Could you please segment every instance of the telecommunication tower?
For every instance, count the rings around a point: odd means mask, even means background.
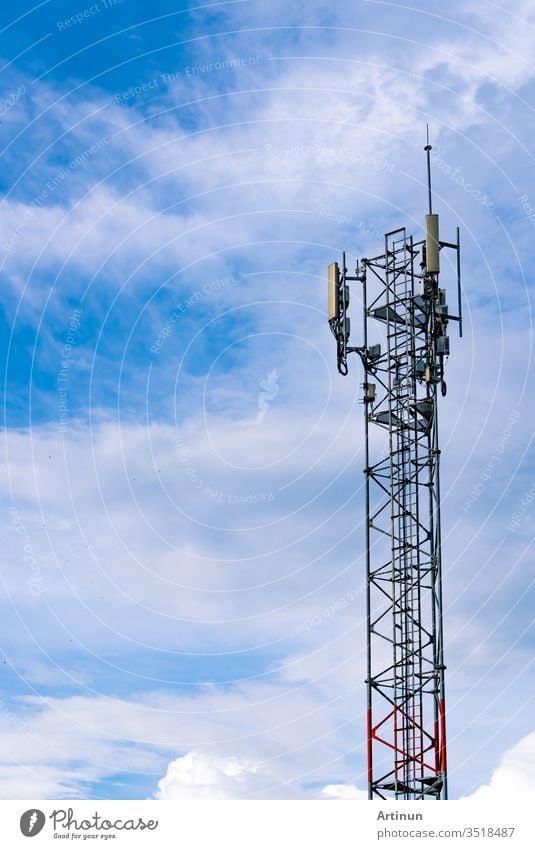
[[[459,227],[455,243],[439,240],[439,216],[432,211],[430,152],[429,136],[426,144],[429,211],[425,218],[425,237],[417,242],[404,226],[385,234],[383,254],[358,261],[354,275],[349,276],[344,251],[341,267],[333,262],[328,268],[328,320],[337,344],[338,372],[348,374],[347,356],[353,352],[359,355],[364,369],[363,387],[365,455],[367,670],[367,750],[369,799],[432,800],[447,799],[446,713],[445,704],[438,415],[438,397],[446,394],[445,363],[450,351],[448,321],[455,320],[462,337],[460,250]],[[362,345],[350,346],[349,286],[358,284],[363,316]],[[456,279],[457,315],[450,314],[446,301],[446,290],[438,284],[443,250],[452,251],[448,264]]]

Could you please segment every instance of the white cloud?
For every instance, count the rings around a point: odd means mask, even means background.
[[[491,804],[495,802],[502,805],[512,802],[532,801],[535,796],[535,732],[532,732],[521,740],[514,746],[506,751],[502,757],[499,764],[494,770],[488,783],[480,787],[474,792],[462,798],[466,800]]]
[[[254,778],[258,771],[258,767],[235,757],[225,758],[195,752],[191,752],[171,762],[164,777],[158,783],[157,798],[164,800],[193,800],[206,799],[213,800],[242,798],[248,795]]]
[[[0,765],[0,799],[34,799],[83,798],[80,788],[92,777],[86,767],[73,770],[70,777],[65,769],[43,764],[28,766],[12,763],[8,765]],[[75,784],[77,789],[72,789]]]
[[[194,800],[245,799],[253,796],[262,798],[261,769],[259,765],[234,757],[224,758],[211,754],[205,754],[198,752],[191,752],[169,763],[166,774],[158,783],[156,798],[163,800]],[[337,800],[367,799],[367,793],[352,785],[327,785],[319,791],[301,789],[293,798]]]
[[[343,779],[351,776],[343,762],[345,723],[339,731],[336,715],[340,699],[332,703],[313,687],[286,687],[275,681],[261,683],[255,680],[231,687],[203,686],[189,696],[157,691],[122,700],[88,695],[68,698],[30,698],[0,712],[0,794],[9,798],[11,778],[18,788],[23,776],[27,777],[24,790],[18,798],[36,798],[40,779],[50,766],[56,779],[55,797],[87,795],[88,788],[102,780],[112,784],[126,773],[144,778],[147,786],[156,790],[157,777],[166,774],[159,791],[167,794],[183,792],[205,798],[304,798],[307,785],[322,786],[338,775]],[[168,768],[170,751],[189,754],[176,758]],[[55,796],[53,786],[46,795]]]
[[[322,789],[321,796],[327,799],[340,800],[366,800],[368,797],[367,791],[360,790],[354,785],[346,784],[344,785],[328,785]]]

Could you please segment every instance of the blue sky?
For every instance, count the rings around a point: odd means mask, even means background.
[[[453,797],[517,787],[523,769],[535,759],[533,728],[532,540],[535,523],[532,405],[532,250],[535,221],[533,154],[535,15],[529,1],[505,6],[492,2],[415,3],[234,2],[182,7],[160,0],[150,6],[136,2],[45,2],[0,11],[0,52],[2,59],[0,206],[1,344],[4,380],[2,476],[2,701],[0,705],[0,795],[4,798],[357,798],[365,786],[362,429],[358,363],[342,381],[325,317],[325,268],[344,248],[353,257],[379,254],[382,233],[404,223],[419,238],[425,210],[425,124],[431,125],[435,203],[446,238],[462,232],[465,336],[452,341],[447,397],[442,405],[445,584],[451,789]]]

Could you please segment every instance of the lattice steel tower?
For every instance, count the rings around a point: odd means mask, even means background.
[[[448,320],[456,320],[462,336],[459,228],[455,244],[439,240],[439,217],[432,212],[430,150],[427,143],[429,213],[425,217],[425,238],[417,242],[403,227],[385,234],[384,254],[358,261],[354,276],[347,274],[345,252],[341,268],[333,262],[328,271],[328,320],[337,342],[338,369],[343,376],[348,373],[347,356],[352,351],[360,356],[364,370],[363,395],[364,399],[367,611],[367,743],[369,799],[447,799],[446,719],[445,710],[442,584],[438,417],[438,396],[446,394],[445,361],[449,354]],[[363,313],[363,337],[361,346],[350,346],[349,284],[359,284]],[[451,249],[449,265],[456,280],[458,315],[449,315],[445,289],[438,286],[442,250]]]

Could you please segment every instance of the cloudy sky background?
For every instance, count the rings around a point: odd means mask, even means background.
[[[325,315],[325,267],[345,249],[354,257],[379,254],[383,232],[404,224],[420,238],[425,210],[425,125],[429,122],[433,145],[435,205],[445,239],[462,227],[465,338],[452,337],[447,396],[441,407],[448,720],[451,796],[520,792],[534,776],[532,549],[535,513],[531,296],[534,232],[535,12],[532,3],[456,2],[397,2],[231,2],[182,7],[173,2],[46,0],[36,5],[23,0],[0,12],[0,53],[2,57],[0,255],[4,389],[1,528],[3,555],[1,612],[0,796],[6,798],[355,798],[365,786],[362,418],[356,360],[347,379],[339,378]]]

